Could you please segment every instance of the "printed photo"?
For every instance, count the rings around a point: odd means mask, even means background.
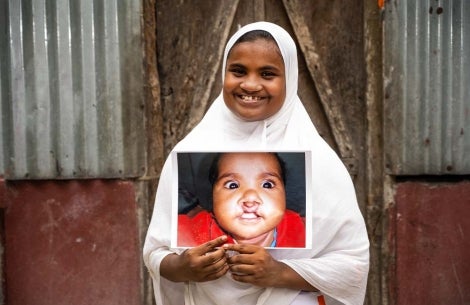
[[[197,246],[224,234],[228,236],[228,243],[252,244],[270,248],[311,248],[310,225],[305,222],[311,209],[306,205],[311,191],[306,189],[306,176],[306,164],[310,159],[306,152],[264,152],[182,152],[174,153],[173,160],[174,167],[177,172],[177,182],[173,194],[173,222],[176,226],[173,231],[172,246],[176,248],[185,248]]]

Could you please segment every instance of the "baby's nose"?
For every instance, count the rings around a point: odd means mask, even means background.
[[[244,207],[251,208],[257,206],[261,203],[261,201],[256,191],[252,189],[250,189],[245,192],[244,193],[241,201]]]

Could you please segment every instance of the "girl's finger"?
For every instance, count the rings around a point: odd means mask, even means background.
[[[224,235],[217,238],[200,245],[194,248],[193,249],[194,253],[201,256],[206,254],[206,253],[214,251],[215,248],[218,247],[222,246],[226,241],[228,237]]]

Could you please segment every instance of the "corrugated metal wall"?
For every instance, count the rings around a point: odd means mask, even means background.
[[[8,179],[31,179],[141,176],[145,169],[145,110],[142,89],[141,4],[140,0],[58,1],[34,0],[0,0],[0,97],[1,101],[0,148],[0,173]]]
[[[406,175],[437,174],[470,174],[470,0],[430,0],[408,1],[386,1],[384,31],[384,54],[385,100],[384,109],[385,127],[384,131],[386,164],[389,173]]]

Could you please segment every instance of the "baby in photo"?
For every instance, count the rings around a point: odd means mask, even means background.
[[[305,247],[305,228],[304,221],[297,212],[286,208],[286,192],[285,188],[286,180],[284,161],[275,153],[266,152],[248,153],[240,152],[238,153],[220,153],[214,160],[209,173],[209,179],[212,185],[212,211],[206,211],[199,206],[187,214],[179,215],[178,222],[178,246],[195,246],[213,239],[224,234],[228,236],[227,243],[237,243],[250,244],[268,247]]]

